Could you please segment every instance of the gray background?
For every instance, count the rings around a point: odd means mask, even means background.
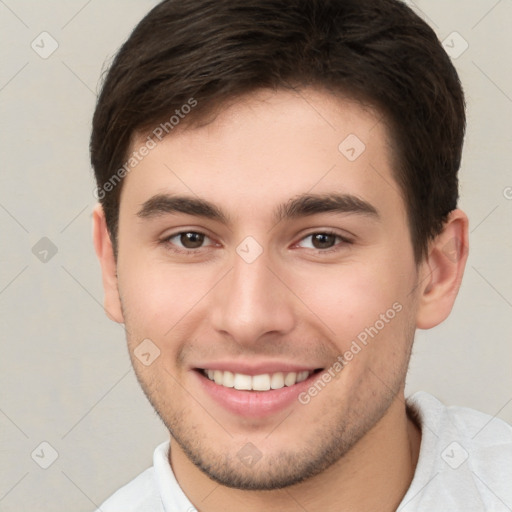
[[[129,362],[122,328],[107,319],[103,311],[100,272],[91,241],[91,211],[94,204],[92,172],[87,159],[90,124],[100,75],[133,26],[156,3],[148,0],[36,1],[0,0],[0,107],[2,124],[0,188],[0,223],[1,229],[0,284],[1,345],[0,370],[0,510],[5,511],[90,511],[116,489],[152,464],[152,449],[167,437],[165,430],[140,391]],[[511,163],[512,127],[512,0],[419,0],[409,3],[447,43],[466,90],[468,106],[468,130],[461,176],[461,206],[470,217],[471,249],[463,286],[451,317],[436,329],[418,332],[407,387],[408,394],[419,389],[430,391],[448,404],[466,405],[512,422],[512,228],[512,172]],[[52,38],[39,35],[46,30],[59,46],[50,56]]]

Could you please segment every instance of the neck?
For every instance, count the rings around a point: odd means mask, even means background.
[[[417,462],[422,432],[407,415],[403,395],[399,395],[383,417],[345,456],[322,473],[299,484],[275,491],[246,491],[225,487],[213,481],[189,461],[177,443],[172,443],[170,462],[180,486],[199,512],[237,512],[242,509],[247,512],[266,511],[292,512],[300,509],[330,511],[365,511],[392,512],[398,507],[411,482]]]

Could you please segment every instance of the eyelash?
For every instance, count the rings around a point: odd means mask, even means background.
[[[312,236],[319,234],[335,236],[338,241],[333,247],[323,249],[307,248],[323,254],[339,251],[341,246],[353,245],[353,241],[348,238],[337,233],[331,230],[324,230],[314,231],[302,237],[294,246],[296,246],[301,242]],[[202,232],[190,230],[191,231],[181,231],[170,235],[161,240],[159,243],[173,252],[189,256],[193,256],[198,255],[201,249],[204,249],[208,247],[200,247],[196,249],[188,249],[180,248],[169,240],[187,233],[192,233],[202,235],[207,239],[212,239]]]

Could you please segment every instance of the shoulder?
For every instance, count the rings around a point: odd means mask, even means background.
[[[423,430],[430,430],[436,437],[445,438],[452,436],[465,443],[468,448],[478,450],[484,448],[489,449],[495,446],[512,449],[512,426],[498,418],[470,408],[458,406],[446,406],[434,396],[424,392],[417,392],[407,400],[408,409],[421,425]]]
[[[512,505],[512,426],[498,418],[466,407],[446,406],[433,396],[420,391],[407,400],[408,411],[421,427],[422,437],[419,459],[411,486],[399,510],[404,511],[412,510],[421,511],[443,506],[455,511],[502,510],[504,503]]]
[[[122,487],[103,503],[99,509],[103,512],[163,512],[162,504],[156,481],[154,468],[150,467],[127,484]]]

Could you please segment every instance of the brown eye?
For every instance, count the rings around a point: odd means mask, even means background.
[[[193,232],[184,232],[179,235],[182,246],[188,249],[193,249],[201,247],[204,243],[205,235],[201,233]]]
[[[304,237],[297,245],[303,248],[316,250],[322,252],[330,252],[329,249],[336,250],[352,245],[353,242],[347,238],[334,232],[324,231],[317,231],[319,232],[314,232]]]
[[[314,233],[311,237],[312,246],[317,249],[325,249],[330,248],[334,246],[336,242],[337,236],[333,234],[325,233]]]

